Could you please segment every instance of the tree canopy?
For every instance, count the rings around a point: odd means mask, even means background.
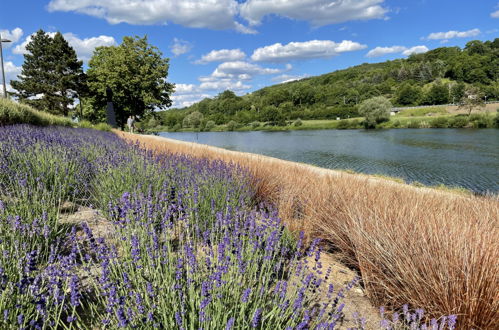
[[[88,86],[90,94],[90,100],[96,118],[105,118],[104,111],[107,102],[106,93],[107,87],[111,88],[113,93],[113,102],[116,110],[118,124],[123,126],[128,116],[133,115],[141,117],[150,113],[156,109],[164,109],[172,104],[170,97],[174,89],[174,85],[166,81],[169,67],[169,58],[163,58],[158,48],[149,44],[146,37],[124,37],[122,42],[119,46],[97,47],[89,63],[88,76]]]
[[[64,38],[61,33],[58,32],[52,37],[43,30],[39,30],[32,36],[31,40],[26,47],[27,52],[24,56],[24,60],[21,73],[19,80],[11,82],[12,87],[17,91],[16,95],[20,101],[29,104],[37,109],[55,114],[64,115],[68,115],[69,110],[69,106],[73,104],[75,98],[84,88],[84,81],[85,77],[82,67],[82,62],[77,60],[77,56],[75,51]]]

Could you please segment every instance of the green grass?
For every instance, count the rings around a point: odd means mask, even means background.
[[[73,126],[72,121],[68,118],[60,116],[56,116],[45,112],[39,111],[27,105],[17,103],[7,99],[2,98],[0,101],[0,125],[7,125],[23,123],[39,126],[47,126],[51,125],[66,126]]]
[[[105,123],[99,123],[95,124],[84,120],[78,123],[74,123],[70,118],[51,114],[46,112],[37,110],[27,105],[3,98],[0,98],[0,126],[18,124],[29,124],[37,126],[67,126],[87,128],[95,129],[103,131],[109,131],[113,128]]]
[[[444,107],[430,107],[426,108],[420,108],[406,109],[402,110],[395,115],[397,117],[418,117],[425,116],[431,113],[433,114],[437,114],[441,115],[443,114],[447,114],[446,108]]]

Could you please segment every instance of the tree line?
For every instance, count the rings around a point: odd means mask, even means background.
[[[437,105],[461,102],[469,90],[475,91],[475,95],[487,101],[499,100],[499,37],[494,40],[482,42],[477,40],[468,42],[464,48],[456,47],[441,47],[422,54],[414,54],[405,59],[400,59],[372,64],[364,64],[326,74],[264,88],[243,96],[237,96],[234,92],[227,90],[212,98],[207,98],[187,108],[163,111],[155,122],[170,127],[191,127],[204,128],[207,123],[226,124],[230,122],[245,125],[255,122],[265,122],[272,125],[282,125],[291,120],[304,119],[324,119],[349,118],[359,116],[359,108],[362,101],[381,96],[386,98],[395,106]]]
[[[88,69],[84,73],[82,61],[78,60],[76,52],[58,31],[53,36],[40,29],[32,37],[27,45],[21,72],[17,80],[10,83],[17,92],[13,93],[19,101],[30,105],[37,109],[58,115],[66,116],[70,115],[82,117],[93,122],[104,122],[106,117],[107,89],[111,88],[118,125],[123,126],[128,116],[133,115],[145,118],[155,111],[172,106],[170,96],[173,92],[175,86],[167,81],[169,62],[156,47],[149,44],[146,37],[124,37],[121,45],[97,47],[88,64]]]

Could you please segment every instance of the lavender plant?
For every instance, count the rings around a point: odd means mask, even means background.
[[[110,328],[225,329],[269,328],[284,329],[332,329],[341,325],[344,315],[343,295],[359,280],[355,279],[344,288],[335,288],[327,281],[331,270],[323,268],[319,241],[305,248],[302,238],[294,239],[282,224],[271,206],[254,205],[250,176],[245,170],[232,164],[177,155],[158,155],[126,143],[113,134],[83,129],[52,127],[42,129],[24,125],[0,127],[0,322],[2,328],[43,329],[49,328],[80,329]],[[94,205],[107,217],[106,239],[98,237],[87,222],[73,227],[60,223],[62,206],[68,204],[74,207]],[[403,321],[384,318],[380,326],[385,329],[424,328],[423,316],[405,312]],[[452,317],[438,321],[438,326],[453,328],[456,319]],[[365,327],[359,317],[359,329]]]

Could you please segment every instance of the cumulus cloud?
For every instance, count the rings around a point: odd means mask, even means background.
[[[76,35],[72,33],[64,33],[63,36],[68,42],[75,50],[77,54],[79,59],[85,61],[89,60],[95,48],[101,46],[112,46],[117,44],[114,38],[110,36],[103,35],[96,37],[81,39]],[[31,39],[34,34],[27,37],[23,42],[15,47],[12,51],[15,54],[26,54],[27,52],[26,47],[29,42],[31,42]],[[56,33],[54,32],[48,32],[49,37],[53,37]]]
[[[312,40],[305,42],[292,42],[285,45],[278,43],[268,46],[256,49],[253,53],[251,57],[253,61],[278,62],[315,58],[326,58],[338,55],[340,53],[359,50],[366,48],[367,46],[359,43],[347,40],[338,43],[328,40]]]
[[[278,1],[258,0],[249,0],[241,4],[240,15],[244,18],[252,25],[256,25],[260,24],[263,18],[268,15],[273,14],[297,20],[309,21],[313,26],[319,26],[356,20],[382,19],[389,10],[382,6],[384,0],[338,0],[334,1],[328,0],[282,0]]]
[[[202,82],[199,87],[201,90],[206,91],[210,90],[213,91],[217,90],[218,91],[229,90],[227,89],[234,91],[246,90],[252,87],[251,85],[247,85],[242,82],[243,81],[235,81],[228,79],[221,79],[223,80],[214,81],[210,81]]]
[[[18,27],[10,31],[8,30],[0,30],[1,38],[4,39],[10,40],[12,42],[5,43],[4,42],[2,46],[5,48],[9,48],[14,44],[18,42],[23,35],[23,30]]]
[[[299,80],[310,76],[307,74],[300,75],[296,75],[282,74],[283,75],[276,76],[271,79],[272,81],[280,83],[284,83]]]
[[[427,47],[423,45],[418,45],[420,46],[416,46],[409,48],[402,46],[381,47],[377,47],[369,51],[366,55],[366,57],[378,57],[383,56],[389,54],[400,53],[405,56],[408,56],[412,54],[424,53],[428,51],[429,50]]]
[[[426,46],[422,45],[418,46],[415,46],[408,49],[402,52],[402,53],[404,56],[408,56],[414,54],[418,54],[428,52],[429,50]]]
[[[208,97],[212,97],[212,95],[210,94],[204,93],[198,90],[198,91],[190,93],[184,93],[176,92],[171,96],[172,102],[172,107],[175,108],[180,108],[187,107]]]
[[[499,10],[496,11],[491,13],[490,16],[493,18],[499,18]]]
[[[219,65],[212,74],[211,77],[216,78],[226,78],[243,80],[247,80],[251,79],[256,75],[260,75],[277,74],[282,72],[286,70],[290,70],[292,68],[287,65],[286,69],[264,68],[260,66],[255,64],[242,61],[234,61],[232,62],[225,62]]]
[[[377,47],[369,51],[366,55],[366,57],[378,57],[394,53],[399,53],[405,51],[407,48],[403,46],[392,46],[390,47]]]
[[[189,52],[192,48],[192,44],[187,41],[175,38],[174,37],[173,43],[170,47],[171,52],[176,56],[178,56]]]
[[[243,33],[253,33],[252,29],[246,27],[234,21],[234,17],[238,12],[238,2],[235,0],[185,0],[181,1],[175,0],[150,0],[146,1],[128,0],[51,0],[48,6],[48,11],[55,11],[76,12],[104,19],[111,24],[126,23],[140,25],[165,24],[169,22],[192,28],[207,28],[216,30],[233,29]]]
[[[11,87],[10,82],[13,80],[18,80],[17,76],[21,74],[22,69],[20,66],[16,66],[13,62],[9,61],[5,62],[4,61],[4,65],[6,84],[6,88],[8,92],[14,92],[13,88]],[[0,95],[4,96],[3,95],[3,85],[0,85]],[[3,84],[3,81],[0,80],[0,84]]]
[[[482,32],[477,28],[466,31],[453,31],[453,30],[445,32],[440,32],[430,33],[426,38],[426,39],[433,40],[446,40],[454,38],[462,38],[473,37],[478,35]]]
[[[222,49],[220,50],[213,50],[207,54],[203,55],[200,60],[196,61],[196,63],[201,64],[205,64],[211,62],[217,62],[236,61],[244,59],[247,55],[239,49]]]

